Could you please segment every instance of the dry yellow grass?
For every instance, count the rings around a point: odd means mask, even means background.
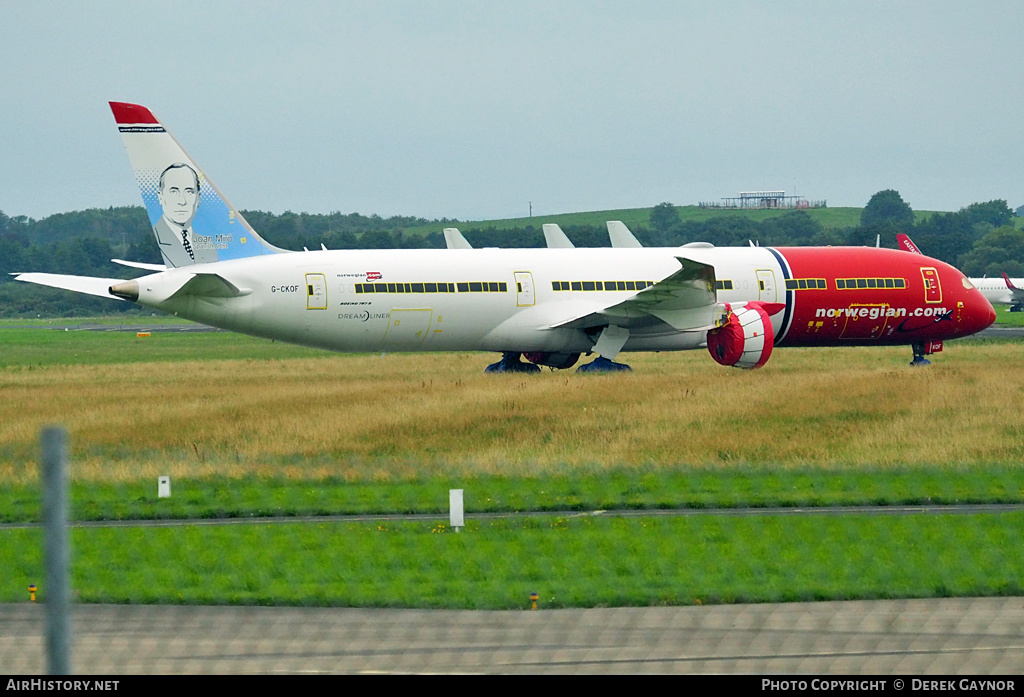
[[[267,474],[378,479],[445,471],[517,475],[622,466],[659,466],[770,463],[785,467],[811,464],[832,468],[866,464],[883,466],[1022,462],[1024,439],[1020,408],[1024,401],[1024,367],[1017,344],[951,343],[927,370],[910,368],[907,348],[778,350],[764,369],[751,372],[719,367],[703,352],[628,355],[635,373],[588,376],[565,371],[524,376],[483,375],[482,369],[493,357],[482,354],[400,354],[261,361],[215,361],[0,369],[0,476],[9,481],[34,481],[38,431],[45,423],[64,423],[71,434],[76,479],[122,481],[168,474],[174,476]]]

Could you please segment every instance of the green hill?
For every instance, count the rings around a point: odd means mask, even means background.
[[[545,223],[553,223],[562,226],[603,226],[608,220],[619,220],[631,228],[648,228],[651,208],[633,208],[505,219],[435,223],[405,228],[406,234],[426,234],[440,231],[445,227],[456,227],[468,229],[492,228],[507,229],[538,227]],[[692,206],[676,206],[681,221],[703,222],[716,218],[735,216],[747,218],[756,222],[792,213],[795,209],[715,209]],[[859,226],[863,208],[849,207],[827,208],[803,209],[810,217],[824,228],[837,230]],[[933,214],[933,211],[915,211],[916,220],[921,220]]]

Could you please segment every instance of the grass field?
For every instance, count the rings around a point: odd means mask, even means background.
[[[81,602],[315,605],[489,609],[528,609],[530,592],[538,592],[541,608],[694,604],[873,598],[1017,595],[1023,592],[1024,553],[1019,542],[1023,515],[881,516],[641,518],[543,517],[471,521],[459,535],[439,523],[341,523],[72,530],[73,585]],[[40,579],[39,530],[17,529],[0,534],[4,563],[0,602],[24,601],[27,585]]]
[[[66,332],[5,330],[0,419],[0,475],[16,481],[32,457],[41,424],[63,421],[72,435],[78,479],[130,481],[139,476],[261,475],[341,478],[362,482],[435,473],[512,476],[563,475],[589,469],[692,466],[867,467],[1000,465],[1020,461],[1024,445],[1016,409],[1024,392],[1024,370],[1016,343],[950,342],[929,370],[908,370],[905,348],[790,349],[777,351],[765,369],[751,372],[721,368],[702,352],[630,355],[635,373],[591,378],[571,372],[546,372],[533,376],[483,375],[487,354],[332,355],[229,334],[157,334],[142,340],[129,333]]]
[[[999,327],[1024,327],[1024,312],[1009,312],[1007,306],[996,306],[996,323],[992,326]]]
[[[151,518],[447,511],[447,488],[466,488],[467,511],[581,511],[596,509],[1024,501],[1024,430],[1018,418],[1024,383],[1019,343],[982,340],[949,341],[930,369],[910,369],[904,348],[789,349],[777,351],[764,369],[750,372],[720,368],[704,352],[630,355],[633,374],[592,376],[548,371],[532,376],[483,375],[489,354],[334,355],[231,334],[67,332],[5,326],[0,335],[0,520],[38,519],[37,453],[39,428],[45,423],[63,422],[71,433],[73,515],[79,519]],[[74,531],[76,588],[82,600],[128,602],[222,602],[457,607],[517,607],[535,586],[552,606],[1007,594],[1021,592],[1020,514],[865,518],[861,516],[665,519],[654,517],[618,520],[546,515],[519,520],[474,521],[458,536],[439,523],[342,523]],[[5,576],[0,601],[17,601],[40,570],[36,530],[0,531]],[[171,474],[174,497],[157,500],[155,478]]]

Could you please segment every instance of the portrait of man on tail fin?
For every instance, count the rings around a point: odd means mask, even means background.
[[[200,183],[198,173],[186,163],[173,163],[161,173],[158,189],[158,199],[164,215],[153,225],[160,250],[168,265],[178,267],[201,263],[214,262],[218,260],[217,250],[208,243],[208,238],[196,235],[191,227],[200,201]]]

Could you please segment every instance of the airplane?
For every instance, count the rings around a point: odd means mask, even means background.
[[[1019,312],[1024,311],[1024,278],[1010,279],[1007,274],[1003,273],[1001,278],[992,277],[972,278],[970,280],[986,298],[991,304],[1009,305],[1008,312]]]
[[[1024,278],[1010,279],[1007,274],[1003,273],[1001,279],[993,277],[969,278],[970,282],[982,293],[991,304],[998,304],[1009,305],[1008,311],[1017,312],[1024,311]],[[897,244],[914,253],[923,254],[907,234],[897,233]]]
[[[499,351],[503,359],[487,368],[492,373],[571,368],[583,353],[597,358],[577,370],[585,373],[631,369],[615,360],[621,352],[706,349],[720,365],[754,369],[765,364],[775,347],[910,345],[916,366],[943,340],[967,336],[988,327],[996,317],[991,305],[960,271],[941,261],[896,250],[865,247],[717,248],[703,242],[676,248],[642,248],[623,225],[608,225],[614,248],[588,248],[561,247],[534,249],[473,249],[448,235],[450,249],[285,251],[265,242],[219,191],[147,107],[111,101],[111,110],[127,151],[165,265],[131,264],[153,272],[132,280],[39,273],[14,274],[18,280],[130,302],[220,328],[271,339],[343,352],[452,351]]]

